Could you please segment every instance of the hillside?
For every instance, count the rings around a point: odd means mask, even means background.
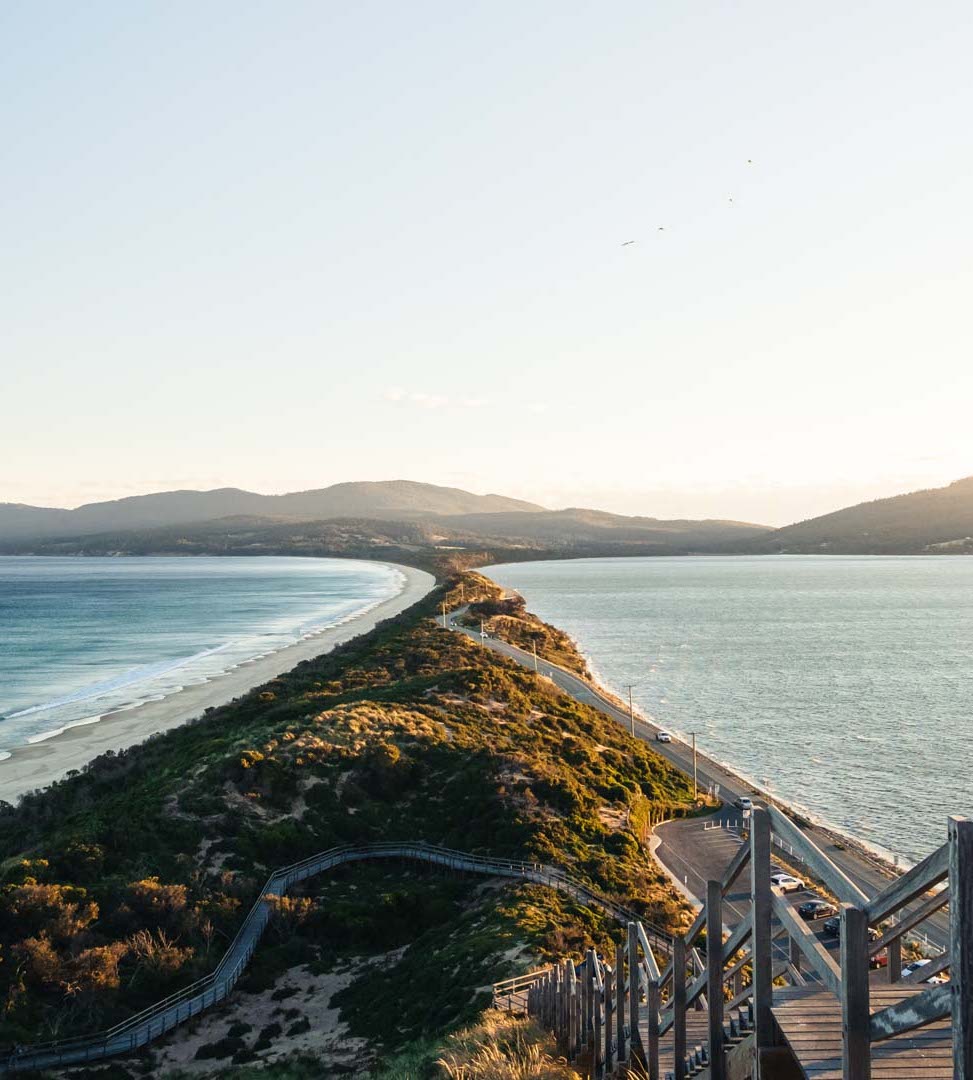
[[[656,545],[662,548],[690,549],[716,542],[730,542],[766,535],[767,526],[732,521],[710,520],[666,520],[643,517],[630,517],[586,508],[570,508],[556,511],[525,511],[515,514],[502,512],[453,515],[442,523],[453,529],[463,529],[476,536],[492,539],[510,539],[531,541],[553,546],[564,546],[588,544]]]
[[[0,812],[0,1046],[83,1032],[113,1023],[211,970],[271,869],[337,844],[397,840],[425,841],[487,855],[556,863],[659,925],[685,925],[685,909],[641,845],[646,821],[689,809],[689,783],[666,762],[600,714],[560,694],[553,685],[433,622],[441,594],[433,593],[417,608],[191,724],[92,763],[83,772]],[[599,911],[540,886],[440,876],[400,864],[363,865],[311,880],[281,900],[244,983],[225,1007],[205,1015],[111,1072],[112,1077],[157,1076],[266,1064],[266,1079],[354,1072],[384,1079],[429,1076],[451,1033],[478,1020],[491,982],[590,941],[606,952],[621,930]],[[462,583],[465,601],[497,602],[498,587],[472,575]]]
[[[541,510],[537,505],[496,495],[477,495],[458,489],[407,481],[339,483],[323,489],[268,496],[233,488],[204,491],[172,491],[89,504],[70,510],[27,506],[20,504],[0,504],[0,541],[79,536],[184,525],[229,517],[242,516],[272,520],[315,521],[351,517],[408,519],[421,516]]]
[[[773,531],[749,545],[750,550],[766,552],[830,554],[926,554],[973,553],[973,476],[941,488],[930,489],[864,503]]]

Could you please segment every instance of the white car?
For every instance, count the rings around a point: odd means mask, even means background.
[[[742,796],[735,800],[734,804],[736,808],[746,811],[752,811],[753,807],[752,800],[748,797]]]
[[[921,959],[902,966],[901,976],[904,977],[920,970],[931,962],[929,959]],[[944,975],[938,973],[925,980],[919,980],[934,985],[942,985],[949,981]]]
[[[770,880],[772,885],[778,888],[783,892],[791,892],[804,890],[806,886],[803,880],[784,872],[776,872],[771,875]]]
[[[661,743],[672,743],[672,736],[668,731],[661,730],[656,733],[656,740]]]

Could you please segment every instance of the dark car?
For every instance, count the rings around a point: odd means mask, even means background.
[[[836,916],[826,919],[823,925],[824,932],[833,936],[840,936],[841,923],[840,916]],[[868,940],[875,943],[881,935],[880,931],[874,927],[868,927]]]
[[[808,921],[837,915],[837,909],[834,904],[824,900],[816,899],[802,903],[798,906],[797,910],[800,916]]]

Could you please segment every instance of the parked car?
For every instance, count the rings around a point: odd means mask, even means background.
[[[932,962],[928,959],[919,959],[903,966],[901,975],[904,977],[920,970]],[[919,979],[920,982],[927,982],[933,985],[942,985],[948,982],[948,978],[941,973],[937,973],[926,979]]]
[[[661,730],[656,733],[656,740],[661,743],[672,743],[672,736],[668,731]]]
[[[886,968],[888,965],[888,954],[887,949],[883,949],[878,953],[870,957],[869,962],[869,967],[872,969]]]
[[[734,805],[736,808],[746,811],[751,811],[753,808],[753,804],[750,798],[745,796],[741,796],[735,800]]]
[[[773,886],[778,888],[784,893],[804,890],[806,886],[803,880],[787,873],[778,871],[771,874],[770,880]]]
[[[797,909],[800,916],[808,921],[831,917],[837,915],[837,909],[834,904],[822,899],[814,899],[800,904]]]
[[[824,932],[833,936],[840,937],[841,923],[840,916],[836,915],[824,921],[823,926]],[[873,927],[868,927],[868,939],[871,943],[877,941],[881,934],[877,928]]]

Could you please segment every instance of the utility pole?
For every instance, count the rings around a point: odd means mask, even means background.
[[[696,736],[704,733],[693,731],[689,733],[692,739],[693,767],[693,775],[694,803],[698,797],[697,764]]]
[[[630,712],[631,735],[635,737],[635,723],[633,699],[633,694],[634,684],[625,684],[628,691]]]
[[[442,607],[443,629],[447,628],[446,602],[444,600],[442,603]]]
[[[536,640],[532,640],[533,657],[534,667],[535,673],[538,673],[538,661],[536,645]]]

